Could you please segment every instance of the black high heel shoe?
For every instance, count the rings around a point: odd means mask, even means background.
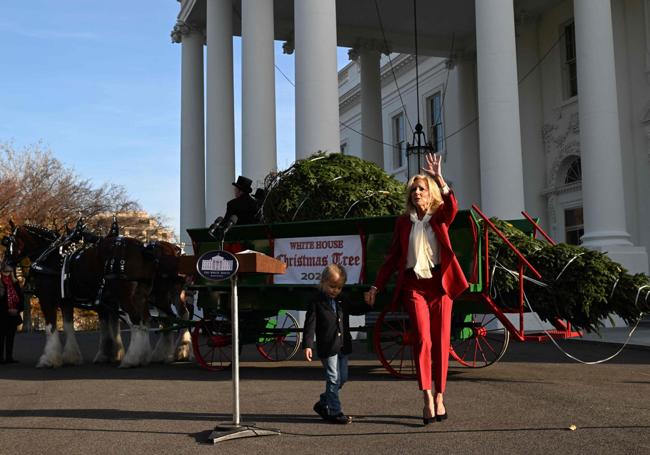
[[[423,421],[423,425],[428,425],[434,422],[436,416],[426,417],[426,415],[427,407],[423,408],[423,415],[422,419]]]
[[[448,415],[445,408],[445,414],[438,414],[436,408],[435,419],[438,422],[444,421],[442,420],[447,420],[448,416]]]

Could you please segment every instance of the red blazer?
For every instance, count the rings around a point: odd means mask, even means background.
[[[442,197],[444,203],[431,218],[429,222],[439,243],[440,262],[442,277],[442,286],[448,296],[453,300],[463,293],[468,287],[465,276],[452,249],[448,230],[458,210],[457,203],[452,191]],[[398,271],[396,286],[392,300],[392,304],[396,303],[402,286],[406,269],[406,264],[408,252],[408,243],[412,225],[409,215],[403,214],[396,219],[392,242],[387,256],[376,277],[375,284],[378,290],[382,290],[394,271]]]

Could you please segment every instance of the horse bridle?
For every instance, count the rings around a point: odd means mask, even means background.
[[[25,251],[16,251],[19,242],[18,239],[18,232],[19,226],[15,226],[11,233],[2,239],[2,243],[6,248],[8,253],[5,257],[5,260],[9,259],[17,265],[19,265],[22,260],[27,257],[33,262],[37,261],[32,256],[39,252],[41,247],[38,247],[33,250]],[[57,239],[51,240],[42,232],[33,229],[29,229],[29,226],[22,226],[29,234],[49,243],[50,243],[50,246],[46,247],[45,251],[49,250],[51,245],[52,244],[56,243]],[[17,256],[13,256],[15,252]]]
[[[11,233],[7,236],[3,237],[2,241],[2,245],[7,249],[9,255],[5,255],[5,259],[10,258],[16,262],[20,262],[25,256],[20,257],[16,259],[13,258],[14,246],[16,242],[16,234],[19,226],[15,226]]]

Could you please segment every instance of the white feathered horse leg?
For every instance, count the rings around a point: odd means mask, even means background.
[[[174,349],[175,343],[173,331],[168,330],[164,330],[164,327],[163,330],[159,331],[159,337],[153,352],[151,360],[152,362],[163,363],[172,363],[174,360]]]
[[[65,306],[63,311],[64,323],[64,330],[66,337],[65,343],[62,356],[62,360],[64,364],[73,365],[80,365],[83,363],[83,359],[76,337],[74,329],[74,320],[73,307],[71,303],[65,302]]]
[[[100,337],[99,348],[93,363],[101,363],[120,362],[124,356],[124,349],[119,330],[119,318],[115,311],[105,309],[99,310],[100,330]]]
[[[151,285],[147,286],[135,281],[117,283],[123,293],[117,295],[123,295],[126,299],[123,303],[123,308],[127,308],[129,326],[131,335],[129,345],[125,355],[120,364],[120,368],[127,368],[146,365],[150,363],[152,354],[147,323],[149,308],[148,309],[147,297],[151,291]]]
[[[103,311],[99,313],[100,335],[99,346],[98,351],[93,361],[95,363],[106,363],[110,361],[111,334],[108,315]]]
[[[113,341],[113,348],[111,352],[112,362],[121,362],[125,355],[125,350],[123,342],[121,338],[120,327],[121,325],[119,316],[116,314],[112,314],[109,319],[109,327],[110,331]]]
[[[37,364],[37,368],[59,368],[63,363],[61,352],[62,347],[57,329],[51,324],[47,324],[45,328],[46,340],[44,351]]]
[[[64,364],[73,365],[79,365],[83,364],[83,359],[75,334],[73,322],[64,322],[64,330],[66,338],[62,356],[62,360]]]
[[[136,325],[130,324],[131,337],[127,351],[119,366],[121,368],[130,368],[149,364],[151,361],[151,347],[149,337],[148,327],[143,323]]]
[[[175,360],[180,361],[188,361],[193,359],[193,352],[191,342],[191,336],[189,328],[184,328],[180,330],[175,355]],[[190,296],[188,291],[183,291],[181,298],[176,306],[176,309],[180,318],[186,321],[190,319],[190,313],[187,308],[186,304],[193,304],[193,295]]]

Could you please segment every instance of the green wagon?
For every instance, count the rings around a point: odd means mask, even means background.
[[[546,336],[567,337],[578,335],[560,321],[555,321],[556,330],[542,334],[524,333],[523,279],[519,278],[523,298],[512,308],[502,308],[489,295],[488,229],[497,230],[475,205],[472,210],[459,212],[450,229],[452,245],[470,285],[469,289],[454,303],[452,318],[452,335],[450,355],[454,364],[475,368],[486,367],[498,361],[507,349],[511,336],[520,341],[535,339],[540,340]],[[286,245],[295,240],[311,239],[315,242],[345,237],[361,246],[361,262],[358,278],[346,286],[345,291],[350,299],[360,300],[374,278],[388,250],[396,217],[383,217],[306,221],[261,225],[234,226],[226,235],[224,249],[233,252],[251,250],[278,257],[278,244]],[[251,275],[240,277],[238,282],[240,333],[242,343],[255,343],[262,357],[273,361],[289,359],[300,349],[302,330],[299,326],[297,313],[306,309],[315,284],[277,283],[270,276]],[[197,276],[191,288],[199,291],[198,306],[203,310],[203,317],[195,324],[192,334],[196,359],[205,369],[216,370],[230,367],[230,285],[226,282],[210,282]],[[368,347],[373,349],[383,366],[393,375],[408,378],[416,376],[411,346],[413,338],[407,314],[401,306],[392,309],[389,304],[394,283],[390,283],[386,292],[379,295],[373,312],[366,315],[366,324],[352,329],[367,334]],[[208,229],[188,229],[196,258],[207,251],[219,249],[220,244],[208,234]],[[511,221],[515,226],[532,236],[541,231],[535,222],[525,214],[524,219]],[[526,273],[539,275],[520,254],[520,277]],[[519,314],[518,328],[508,317],[508,313]],[[317,281],[317,277],[305,272],[304,277],[307,281]],[[344,252],[331,260],[346,261]]]

